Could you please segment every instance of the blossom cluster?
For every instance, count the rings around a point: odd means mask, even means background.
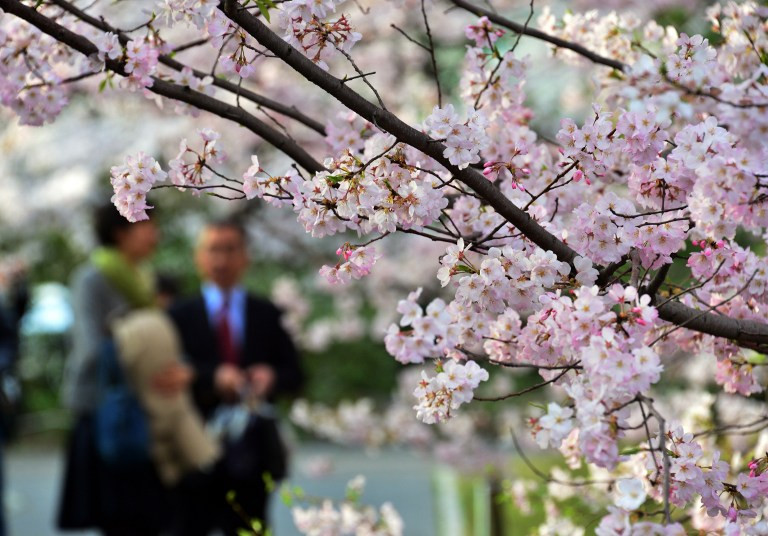
[[[614,503],[598,526],[597,534],[631,533],[680,534],[682,525],[652,523],[641,509],[649,499],[695,510],[698,500],[726,533],[735,534],[762,512],[768,489],[765,457],[759,452],[746,464],[721,460],[717,444],[658,417],[654,387],[681,354],[704,363],[701,381],[719,384],[724,392],[748,397],[764,389],[765,356],[738,346],[743,330],[733,340],[690,330],[687,322],[665,323],[670,301],[711,316],[764,323],[768,306],[768,272],[759,245],[768,238],[767,62],[768,9],[748,1],[714,6],[707,11],[717,38],[686,34],[620,13],[567,13],[560,21],[545,7],[538,23],[545,32],[575,42],[604,57],[590,74],[602,92],[584,124],[565,118],[554,142],[540,139],[530,125],[534,113],[524,105],[528,62],[486,17],[466,26],[467,47],[458,102],[435,107],[419,125],[432,143],[443,143],[443,158],[461,170],[482,162],[483,174],[496,190],[560,244],[551,251],[519,221],[515,227],[491,206],[492,198],[472,191],[437,161],[355,114],[330,112],[323,170],[305,177],[297,167],[276,176],[264,170],[266,159],[253,156],[238,186],[212,168],[223,161],[218,132],[201,129],[202,147],[183,141],[167,172],[179,189],[227,188],[242,196],[293,209],[302,227],[315,238],[353,231],[362,245],[342,244],[337,263],[320,269],[328,283],[347,283],[380,270],[383,247],[371,243],[401,230],[450,244],[446,249],[412,257],[440,259],[435,280],[409,282],[410,295],[396,303],[399,322],[390,324],[383,342],[396,360],[403,363],[436,362],[436,370],[411,383],[408,403],[377,421],[370,402],[344,405],[337,411],[297,406],[294,418],[325,436],[362,444],[383,443],[394,430],[426,443],[423,428],[403,426],[408,411],[425,423],[460,423],[478,386],[490,377],[484,365],[535,371],[556,397],[528,419],[532,439],[542,448],[559,448],[572,467],[580,457],[612,476]],[[123,88],[148,94],[158,78],[210,95],[214,75],[199,78],[191,68],[172,69],[165,56],[177,51],[161,37],[154,18],[123,36],[93,28],[45,3],[37,10],[93,42],[97,54],[83,59],[31,27],[0,13],[0,100],[30,125],[51,121],[66,103],[65,81],[101,74],[105,62],[120,61],[127,75]],[[199,31],[211,46],[185,53],[184,60],[216,55],[214,66],[244,85],[257,76],[267,94],[272,65],[251,35],[231,22],[210,0],[161,0],[157,5],[161,26]],[[283,39],[326,70],[361,40],[336,0],[288,0],[272,10]],[[296,509],[295,520],[304,533],[400,533],[395,515],[326,502],[320,508]],[[167,176],[154,159],[140,152],[111,170],[115,206],[132,222],[147,218],[147,191]],[[558,47],[555,56],[586,63],[576,50]],[[550,521],[547,530],[577,533],[576,528]],[[624,463],[633,465],[633,474],[614,475]],[[669,496],[664,496],[665,464],[669,467]],[[393,262],[389,270],[407,271],[406,264]],[[360,323],[348,322],[350,332],[363,332]],[[621,451],[624,440],[640,447]],[[431,103],[412,117],[423,118]],[[228,181],[212,185],[214,174]],[[674,273],[687,268],[690,279]]]
[[[20,123],[35,126],[40,126],[55,119],[68,102],[66,88],[60,83],[63,78],[57,67],[62,55],[66,55],[65,48],[33,26],[19,22],[12,17],[0,12],[0,104],[11,109],[19,118]]]
[[[473,361],[469,360],[464,364],[451,360],[437,365],[438,374],[432,378],[422,371],[422,379],[414,392],[419,402],[413,407],[416,411],[417,418],[428,424],[443,422],[451,418],[454,410],[473,399],[474,391],[482,381],[488,380],[489,376],[488,372]]]
[[[290,0],[283,4],[278,19],[278,24],[285,33],[284,38],[313,61],[324,69],[328,69],[328,61],[342,53],[348,53],[351,49],[363,36],[358,32],[354,31],[346,15],[342,14],[337,20],[327,20],[336,10],[338,0],[325,0],[321,1],[305,0]]]
[[[127,87],[133,91],[151,87],[154,82],[152,77],[156,72],[160,50],[148,37],[142,39],[134,39],[128,42],[126,46],[126,50],[125,71],[130,74],[127,81]]]
[[[562,144],[564,156],[577,161],[579,170],[591,177],[597,178],[603,176],[616,166],[626,163],[638,166],[643,166],[654,161],[662,150],[668,135],[665,128],[669,126],[669,120],[658,118],[656,111],[652,109],[641,112],[625,112],[617,116],[615,126],[613,114],[597,109],[595,120],[579,129],[571,119],[562,119],[560,130],[557,135],[557,140]]]
[[[603,15],[595,9],[584,12],[568,12],[564,14],[561,20],[557,19],[550,6],[544,6],[537,20],[539,28],[547,33],[569,41],[577,42],[601,55],[623,61],[634,58],[635,54],[632,45],[632,34],[641,27],[642,21],[632,12],[619,13],[612,11]],[[568,50],[554,49],[556,54],[576,63],[584,64],[586,60],[582,57]]]
[[[462,95],[468,106],[484,109],[491,119],[503,115],[507,121],[512,120],[526,120],[531,111],[522,111],[525,95],[523,89],[527,58],[519,59],[514,55],[514,48],[502,53],[497,46],[497,39],[505,34],[504,30],[493,26],[486,17],[481,17],[476,25],[469,25],[466,30],[467,37],[475,40],[475,47],[469,47],[465,56],[465,67],[461,79]]]
[[[199,189],[204,187],[213,174],[211,165],[222,163],[226,155],[216,145],[221,134],[208,128],[202,128],[198,133],[203,142],[203,149],[199,152],[190,147],[185,138],[180,142],[179,151],[176,157],[169,161],[169,168],[168,175],[172,183],[182,191],[187,187],[194,188],[193,193],[199,194]]]
[[[160,20],[164,22],[166,26],[171,27],[175,25],[179,22],[185,22],[192,25],[198,29],[203,29],[208,21],[215,15],[218,4],[215,0],[157,0],[156,5],[156,11]]]
[[[764,6],[758,6],[753,2],[740,2],[730,1],[724,4],[715,4],[708,8],[707,16],[713,27],[724,39],[724,44],[717,50],[720,60],[727,70],[740,78],[747,79],[756,71],[760,69],[760,57],[753,52],[757,50],[766,50],[768,46],[768,32],[766,28],[765,21],[768,15]]]
[[[716,51],[709,44],[708,40],[700,35],[689,36],[682,33],[675,44],[680,48],[677,52],[669,55],[666,59],[666,75],[673,81],[692,88],[711,87],[716,87],[727,81],[727,75],[716,60]]]
[[[342,284],[347,283],[352,279],[359,279],[369,274],[375,263],[381,256],[373,246],[363,246],[355,247],[346,243],[337,250],[337,254],[343,259],[334,266],[323,266],[320,270],[320,275],[324,276],[330,284]]]
[[[436,139],[444,140],[446,148],[443,154],[451,163],[461,169],[479,161],[479,153],[488,145],[489,140],[485,131],[488,123],[484,113],[480,111],[474,111],[470,113],[466,121],[461,122],[452,104],[448,104],[443,108],[435,107],[431,115],[426,118],[425,125],[428,134]]]
[[[294,506],[292,512],[294,523],[299,532],[307,536],[399,536],[403,534],[404,525],[402,519],[391,503],[383,503],[377,512],[373,507],[361,505],[358,500],[363,491],[365,483],[364,477],[358,476],[349,482],[347,486],[347,498],[337,506],[330,500],[323,500],[321,506],[309,506],[305,508]]]
[[[437,219],[448,203],[437,177],[408,164],[406,148],[394,143],[392,136],[377,133],[366,141],[363,154],[358,156],[348,151],[336,158],[328,158],[325,163],[326,171],[320,172],[305,180],[295,173],[290,172],[280,177],[269,177],[253,165],[243,177],[247,196],[262,197],[278,205],[290,204],[298,214],[298,221],[315,237],[333,235],[347,229],[365,233],[373,232],[391,233],[399,229],[409,229],[426,225]]]
[[[681,426],[675,426],[665,433],[670,460],[670,500],[673,504],[681,507],[690,503],[695,495],[699,495],[703,507],[710,517],[722,516],[731,523],[741,517],[746,518],[755,517],[755,509],[762,506],[763,499],[768,495],[768,475],[765,471],[766,460],[763,456],[748,463],[747,471],[738,472],[725,461],[720,459],[720,453],[717,449],[710,455],[706,455],[701,443],[689,432],[685,432]],[[662,482],[660,458],[652,448],[645,456],[645,465],[651,481]],[[660,489],[654,489],[655,494],[661,493]],[[656,447],[660,444],[657,439]]]
[[[113,166],[110,171],[112,185],[114,192],[111,200],[121,214],[130,222],[142,221],[148,219],[146,211],[152,207],[146,204],[146,196],[155,183],[163,181],[167,176],[155,159],[139,151],[135,156],[127,156],[123,165]]]
[[[285,176],[273,177],[268,175],[260,166],[258,155],[251,155],[251,165],[242,175],[243,191],[247,199],[262,198],[268,203],[280,206],[285,201],[294,200],[294,206],[301,206],[297,204],[301,199],[301,188],[302,180],[294,168],[290,169]]]
[[[333,408],[317,403],[311,404],[303,400],[295,402],[291,409],[291,421],[305,430],[310,431],[317,436],[345,446],[355,445],[368,448],[394,444],[413,446],[427,446],[435,439],[431,428],[414,419],[411,405],[396,402],[388,406],[384,412],[377,412],[372,400],[364,398],[353,402],[345,401]]]
[[[543,416],[539,418],[531,419],[530,424],[532,428],[532,433],[536,441],[540,448],[547,448],[548,446],[559,447],[563,441],[573,429],[574,423],[572,418],[574,413],[572,409],[568,407],[563,408],[558,404],[554,402],[550,402],[547,406],[547,413]]]

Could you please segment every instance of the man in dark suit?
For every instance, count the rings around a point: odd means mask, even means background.
[[[288,335],[280,324],[280,311],[270,302],[247,293],[240,283],[249,265],[245,229],[233,219],[209,223],[202,231],[197,246],[195,260],[203,282],[201,294],[172,308],[171,315],[178,328],[186,356],[195,373],[192,389],[194,400],[204,418],[208,419],[223,404],[236,404],[245,394],[272,402],[277,395],[293,393],[301,387],[302,377],[298,355]],[[268,495],[261,475],[240,477],[229,473],[224,479],[224,491],[235,490],[237,502],[248,518],[265,519]],[[206,534],[214,528],[220,528],[227,534],[236,534],[238,528],[245,527],[242,517],[220,496],[215,499],[215,504],[193,514],[191,524],[196,534]],[[257,437],[254,448],[259,448]]]

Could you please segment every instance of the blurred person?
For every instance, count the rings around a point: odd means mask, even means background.
[[[150,454],[162,481],[172,493],[174,510],[170,527],[174,534],[184,535],[187,531],[185,521],[188,517],[183,511],[196,503],[196,498],[204,495],[200,489],[212,486],[216,478],[216,464],[220,459],[221,447],[206,430],[204,422],[192,401],[190,386],[194,373],[182,360],[181,344],[175,327],[166,312],[179,296],[179,286],[175,279],[167,274],[158,274],[156,280],[156,298],[159,308],[135,310],[114,321],[112,326],[121,366],[145,413],[150,435]]]
[[[156,276],[155,295],[155,299],[158,306],[166,311],[169,310],[176,301],[181,295],[179,282],[173,275],[166,273],[158,273]]]
[[[246,292],[241,283],[249,264],[246,231],[236,220],[216,220],[206,225],[199,236],[195,254],[195,261],[203,283],[200,294],[172,308],[171,313],[179,331],[186,357],[196,373],[192,388],[195,403],[204,417],[209,420],[217,410],[239,404],[245,395],[271,402],[279,395],[292,393],[300,388],[303,378],[298,355],[292,342],[280,323],[280,312],[272,303]],[[246,459],[254,451],[283,459],[261,460],[266,466],[285,467],[285,452],[278,448],[265,450],[265,443],[275,442],[271,430],[254,428],[245,433],[245,443],[224,453],[229,469],[224,471],[222,485],[215,490],[210,502],[201,501],[198,508],[190,508],[189,536],[204,535],[217,528],[229,535],[249,526],[225,499],[228,491],[234,491],[236,500],[246,518],[259,520],[266,526],[268,492],[261,474],[238,474],[235,468],[247,466]]]
[[[131,313],[116,321],[113,328],[121,364],[130,384],[134,388],[146,416],[150,435],[150,454],[162,481],[173,494],[175,510],[170,524],[174,533],[182,535],[187,533],[185,522],[188,516],[184,510],[195,503],[194,498],[202,495],[202,489],[212,486],[215,479],[216,464],[220,458],[221,447],[207,432],[203,420],[194,405],[188,388],[194,373],[182,361],[181,345],[173,323],[162,309],[143,309]]]
[[[154,223],[149,220],[129,224],[111,204],[98,208],[95,213],[95,230],[100,247],[94,250],[87,263],[76,270],[72,280],[72,302],[75,319],[72,336],[73,349],[66,364],[63,391],[64,404],[73,412],[74,424],[68,446],[64,481],[58,519],[59,529],[99,528],[105,535],[157,535],[167,521],[168,511],[165,491],[151,461],[127,468],[108,464],[101,459],[97,444],[95,414],[101,402],[104,383],[102,375],[105,341],[111,340],[110,323],[128,310],[154,307],[155,301],[152,274],[141,266],[150,257],[157,246],[158,234]]]
[[[20,401],[21,392],[16,372],[16,366],[19,356],[20,339],[19,335],[20,321],[26,310],[29,303],[29,295],[24,272],[20,270],[12,274],[6,284],[6,289],[0,301],[0,536],[5,536],[7,531],[4,505],[2,499],[4,495],[4,459],[3,452],[5,444],[14,432],[16,415]]]

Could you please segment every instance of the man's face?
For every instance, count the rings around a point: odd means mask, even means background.
[[[208,227],[203,230],[198,245],[196,253],[196,262],[200,275],[205,279],[224,289],[232,288],[239,283],[247,267],[249,262],[244,241],[237,228],[224,227]]]

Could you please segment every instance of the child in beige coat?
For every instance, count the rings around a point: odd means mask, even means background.
[[[159,309],[138,309],[114,322],[113,330],[123,371],[146,413],[151,440],[151,454],[161,479],[169,487],[177,484],[184,475],[195,470],[205,470],[213,465],[220,455],[220,447],[206,432],[202,419],[194,407],[188,389],[168,393],[156,388],[153,380],[171,366],[181,364],[181,349],[179,340],[173,325],[165,312]]]

